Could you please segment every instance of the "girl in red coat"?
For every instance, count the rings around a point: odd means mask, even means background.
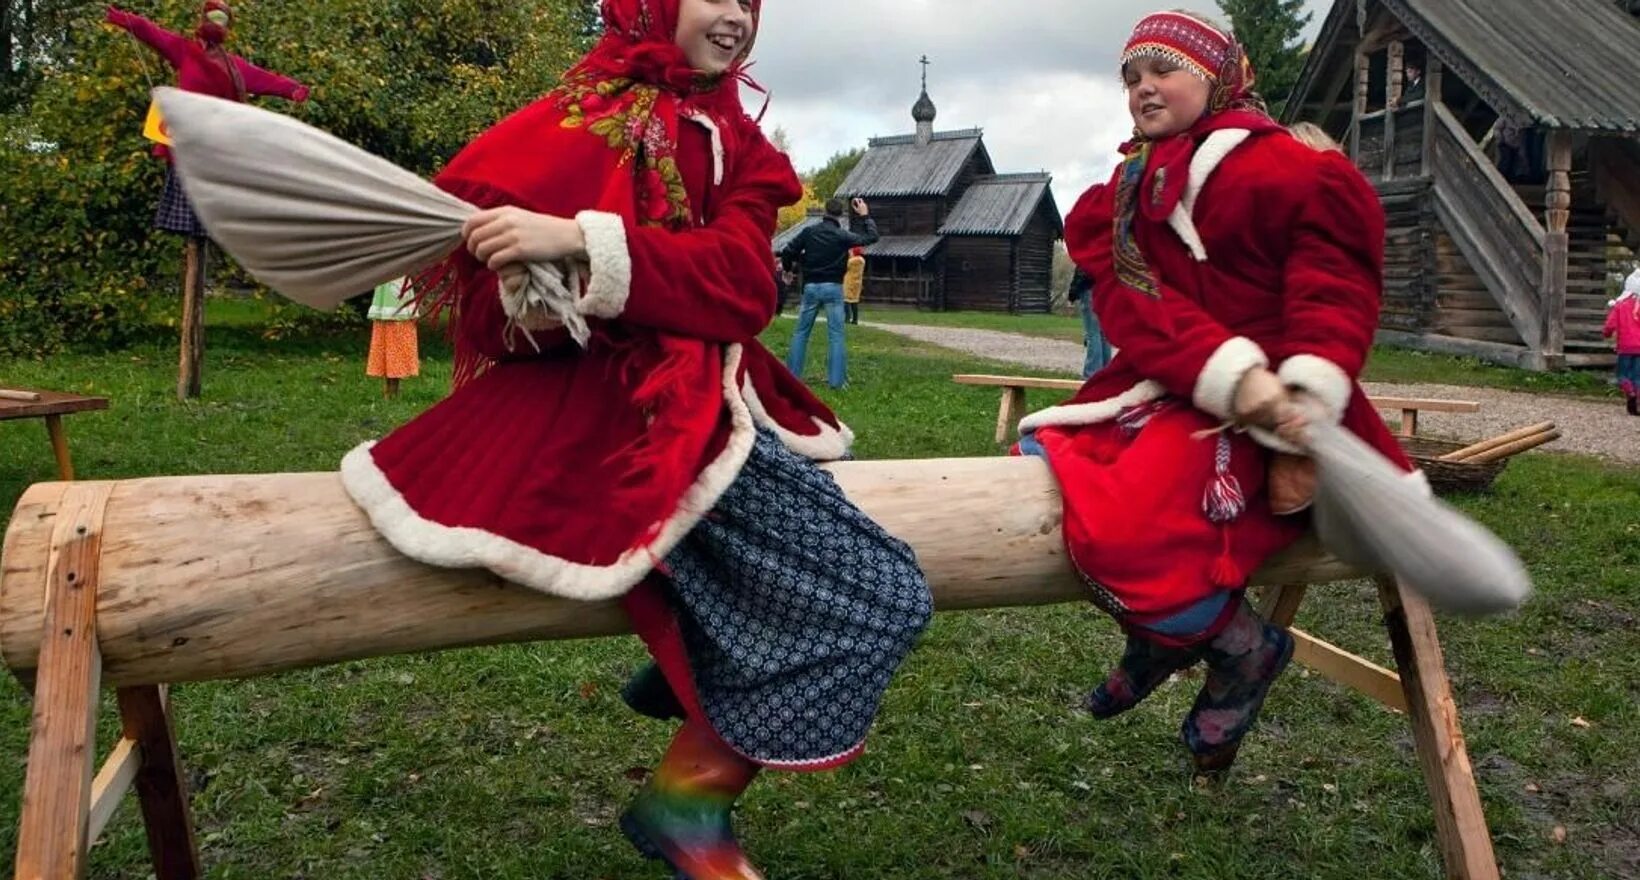
[[[802,195],[792,167],[739,105],[742,66],[758,30],[758,0],[603,0],[604,36],[553,92],[498,124],[457,155],[436,180],[450,192],[484,207],[466,226],[467,249],[417,280],[423,298],[455,312],[457,387],[449,398],[386,438],[346,456],[343,482],[387,540],[410,557],[441,566],[482,566],[515,583],[573,600],[620,598],[657,663],[627,688],[628,702],[646,715],[684,718],[681,731],[620,825],[638,848],[689,878],[756,878],[730,831],[729,810],[762,767],[813,771],[839,766],[859,755],[883,690],[929,620],[932,599],[911,551],[852,506],[815,460],[842,458],[852,438],[846,428],[756,340],[777,308],[769,257],[777,210]],[[591,326],[584,345],[520,283],[526,263],[567,265],[576,297],[570,320]]]
[[[1356,383],[1375,331],[1381,284],[1383,217],[1375,192],[1343,154],[1316,151],[1297,141],[1263,111],[1245,55],[1232,34],[1190,14],[1164,11],[1139,22],[1120,61],[1136,131],[1112,180],[1085,193],[1066,220],[1071,257],[1097,282],[1092,296],[1102,325],[1119,354],[1069,402],[1025,419],[1021,450],[1046,456],[1064,491],[1067,551],[1097,602],[1123,625],[1129,641],[1120,663],[1087,702],[1101,719],[1128,710],[1179,669],[1206,660],[1207,680],[1182,727],[1182,737],[1202,773],[1226,770],[1293,649],[1290,635],[1261,621],[1242,596],[1250,573],[1302,533],[1307,461],[1271,453],[1301,432],[1311,411],[1337,419],[1401,465],[1407,461]],[[1271,480],[1281,488],[1279,510],[1272,507]]]

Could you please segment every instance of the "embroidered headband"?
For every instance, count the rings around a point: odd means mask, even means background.
[[[1177,12],[1161,12],[1148,15],[1136,25],[1121,56],[1122,69],[1137,58],[1150,57],[1165,59],[1207,81],[1217,80],[1231,54],[1233,41],[1230,36],[1190,15]]]

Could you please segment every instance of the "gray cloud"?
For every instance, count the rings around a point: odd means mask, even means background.
[[[870,136],[906,132],[912,128],[909,112],[919,88],[919,55],[930,56],[929,90],[939,108],[938,128],[984,127],[988,147],[1000,171],[1048,170],[1054,172],[1056,197],[1063,211],[1090,184],[1107,176],[1115,163],[1115,149],[1131,129],[1114,62],[1133,23],[1149,12],[1175,5],[1171,0],[1038,0],[1030,4],[995,0],[778,0],[766,4],[753,74],[772,94],[764,128],[784,128],[792,145],[793,160],[801,170],[817,167],[835,152],[864,145]],[[1312,33],[1331,5],[1321,0],[1305,0],[1315,16]],[[1187,0],[1176,5],[1218,15],[1215,3]],[[747,93],[747,105],[755,112],[763,97]]]

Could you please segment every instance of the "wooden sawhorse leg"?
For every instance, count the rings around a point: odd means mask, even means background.
[[[1302,585],[1278,586],[1265,593],[1259,611],[1273,623],[1288,628],[1297,641],[1294,657],[1334,681],[1355,689],[1395,709],[1405,711],[1411,721],[1416,749],[1434,812],[1438,842],[1449,880],[1496,880],[1500,876],[1432,614],[1425,600],[1404,589],[1391,577],[1376,578],[1399,675],[1291,627],[1306,590]]]
[[[95,626],[102,522],[112,483],[77,483],[67,489],[54,529],[50,554],[48,603],[36,683],[29,752],[15,862],[17,880],[78,880],[87,874],[88,848],[114,812],[126,786],[135,780],[141,794],[159,879],[180,880],[201,876],[190,824],[175,825],[188,822],[186,802],[160,689],[139,688],[120,693],[125,735],[101,773],[95,773],[95,734],[102,670]],[[187,838],[186,854],[179,854],[176,841]],[[155,839],[165,840],[164,860]]]
[[[141,751],[141,763],[134,780],[142,813],[153,866],[158,880],[197,880],[202,874],[185,779],[182,774],[173,727],[164,689],[156,685],[119,689],[118,696],[124,741],[134,742]]]
[[[1416,750],[1433,806],[1437,836],[1448,878],[1452,880],[1497,880],[1500,875],[1462,730],[1432,612],[1424,600],[1399,585],[1392,577],[1377,578],[1388,630],[1406,698]]]
[[[1258,606],[1259,614],[1272,623],[1287,630],[1295,640],[1294,659],[1330,680],[1356,691],[1396,711],[1406,712],[1408,707],[1400,677],[1392,671],[1292,626],[1307,591],[1305,584],[1275,586],[1266,590]]]

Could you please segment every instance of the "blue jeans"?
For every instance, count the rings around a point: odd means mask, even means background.
[[[1092,309],[1091,294],[1084,294],[1077,302],[1084,329],[1085,358],[1082,377],[1086,379],[1108,364],[1112,357],[1112,349],[1102,330],[1097,316]]]
[[[804,373],[808,344],[817,315],[823,305],[826,311],[828,345],[827,382],[833,388],[841,388],[847,380],[843,292],[841,283],[811,283],[804,286],[797,328],[792,339],[788,366],[800,379]]]

